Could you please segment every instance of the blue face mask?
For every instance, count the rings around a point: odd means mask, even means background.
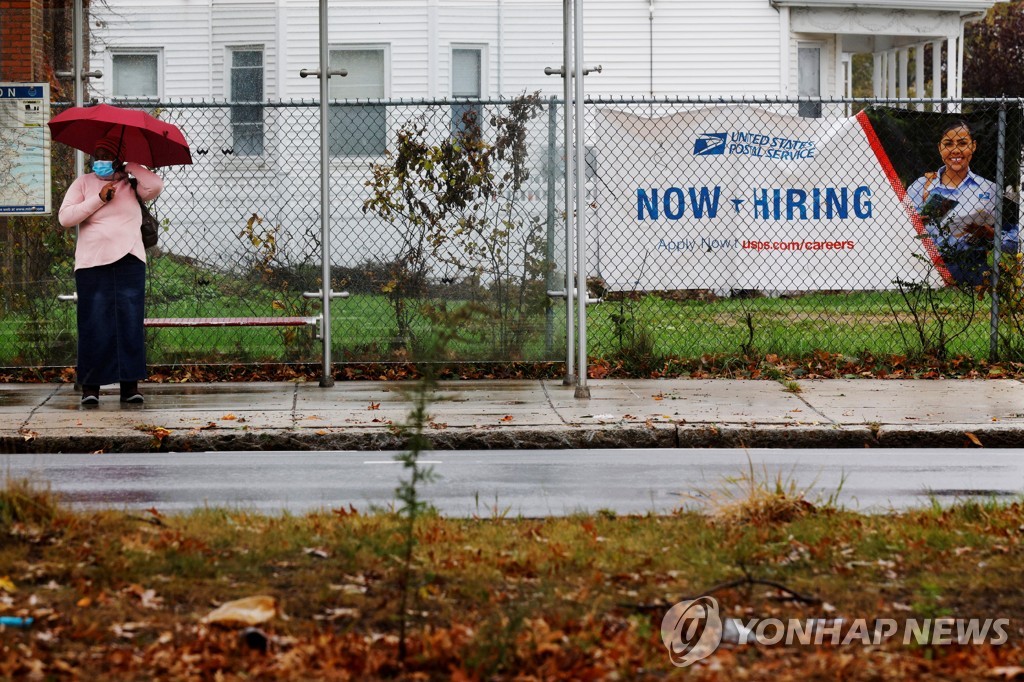
[[[108,178],[113,176],[114,172],[114,162],[110,160],[94,160],[92,164],[93,171],[99,178]]]

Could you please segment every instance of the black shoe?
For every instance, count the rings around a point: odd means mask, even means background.
[[[144,397],[138,389],[138,382],[134,381],[130,382],[121,382],[120,387],[120,402],[131,404],[142,404],[144,401]]]
[[[131,404],[140,404],[146,400],[142,397],[142,393],[138,389],[138,381],[121,381],[121,401],[130,403]]]
[[[82,386],[82,391],[81,406],[97,406],[99,403],[99,386]]]

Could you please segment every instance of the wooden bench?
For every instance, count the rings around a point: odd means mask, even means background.
[[[321,316],[314,316],[310,317],[231,317],[209,318],[145,318],[144,327],[166,328],[171,327],[223,327],[276,326],[310,326],[319,325],[321,321]]]
[[[181,328],[194,327],[213,328],[236,327],[291,327],[312,326],[316,328],[315,338],[322,339],[322,315],[303,317],[225,317],[203,318],[144,318],[144,328]]]
[[[323,339],[322,332],[323,314],[313,316],[284,316],[222,317],[144,318],[144,326],[148,328],[223,327],[265,327],[280,326],[289,327],[312,326],[316,327],[316,338]],[[58,300],[77,303],[78,298],[76,293],[57,296]],[[348,292],[337,292],[331,291],[331,298],[349,298]],[[303,292],[303,298],[317,298],[321,296],[321,292]]]

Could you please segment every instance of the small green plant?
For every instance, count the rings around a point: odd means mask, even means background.
[[[919,281],[896,279],[895,284],[910,315],[911,327],[917,338],[917,347],[906,337],[904,316],[893,307],[898,329],[909,354],[917,352],[943,360],[950,356],[950,348],[954,341],[967,334],[978,312],[978,288],[969,282],[980,266],[977,259],[984,256],[984,246],[973,242],[964,246],[952,238],[948,220],[944,223],[925,215],[924,220],[934,226],[935,234],[922,234],[917,239],[931,244],[930,249],[937,249],[948,271],[940,272],[934,260],[919,253],[913,253],[913,258],[925,264],[928,274]],[[932,281],[949,278],[953,272],[962,274],[965,279],[952,281],[943,287],[933,287]],[[941,246],[948,243],[955,245]]]
[[[1000,327],[1000,353],[1001,359],[1013,361],[1024,361],[1024,253],[1003,254],[1000,263],[998,285],[993,289],[990,278],[986,277],[984,282],[978,290],[978,299],[982,300],[993,295],[998,296],[998,308]]]
[[[281,225],[265,226],[263,218],[254,213],[248,219],[237,236],[252,247],[254,251],[248,265],[250,273],[258,282],[275,294],[270,306],[273,313],[296,317],[310,316],[313,300],[301,296],[301,291],[292,291],[296,283],[293,274],[297,272],[309,273],[312,268],[313,253],[300,256],[298,264],[291,263],[280,237],[282,230]],[[279,330],[284,346],[283,361],[307,360],[313,357],[315,340],[306,330],[294,327],[284,327]],[[302,288],[313,288],[315,277]]]
[[[612,354],[611,360],[620,364],[627,371],[642,375],[648,375],[651,371],[664,363],[664,359],[657,351],[654,335],[647,324],[636,315],[636,303],[632,298],[623,297],[618,300],[618,311],[610,316],[618,346]]]
[[[917,597],[911,606],[914,613],[924,618],[931,619],[951,616],[954,612],[950,607],[944,604],[943,590],[940,585],[930,582],[925,582],[920,585]]]
[[[388,150],[386,163],[372,164],[371,195],[362,208],[392,223],[400,243],[387,262],[392,266],[388,278],[379,287],[393,309],[399,342],[409,348],[417,343],[413,322],[430,289],[431,275],[443,268],[449,271],[447,279],[470,278],[482,286],[477,290],[484,294],[476,302],[490,305],[497,312],[491,328],[494,350],[503,357],[519,355],[532,330],[529,317],[547,305],[542,276],[550,267],[543,238],[541,219],[522,208],[523,184],[529,176],[527,136],[528,123],[544,109],[538,94],[519,96],[485,122],[476,107],[467,108],[459,124],[439,141],[430,110],[399,129],[394,150]]]
[[[432,466],[424,466],[420,461],[421,454],[430,449],[430,441],[426,434],[431,420],[429,409],[450,343],[460,338],[462,331],[479,312],[474,306],[466,305],[450,313],[444,309],[431,310],[433,325],[431,334],[417,359],[417,364],[421,377],[416,384],[413,396],[413,406],[401,431],[407,439],[407,449],[395,457],[409,474],[409,478],[401,481],[395,493],[400,504],[398,512],[404,521],[402,535],[402,569],[400,579],[399,644],[398,655],[400,663],[405,661],[407,651],[408,612],[410,596],[413,591],[413,561],[416,542],[416,519],[429,508],[420,495],[420,487],[437,479]]]

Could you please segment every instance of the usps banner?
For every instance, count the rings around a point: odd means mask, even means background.
[[[883,169],[867,131],[867,119],[811,119],[777,114],[758,107],[711,106],[659,117],[642,116],[614,108],[601,108],[596,115],[596,166],[590,189],[593,202],[590,269],[613,291],[707,289],[721,293],[749,289],[791,291],[894,289],[897,281],[925,282],[941,287],[944,279],[935,263],[934,245],[919,238],[920,222],[906,203],[901,182]]]

